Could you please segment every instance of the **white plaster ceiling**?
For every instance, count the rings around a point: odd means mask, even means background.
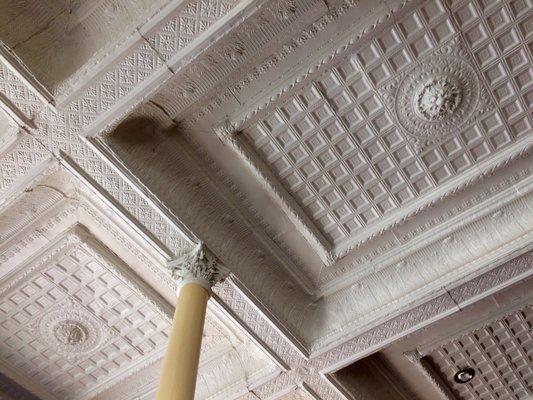
[[[107,217],[83,194],[84,190],[63,168],[39,181],[35,188],[26,193],[22,192],[16,200],[2,210],[0,241],[0,371],[42,399],[129,399],[154,395],[172,318],[175,285],[157,263],[157,253],[136,254],[128,243],[134,237],[117,228],[115,222]],[[224,399],[276,373],[278,369],[268,356],[249,339],[220,308],[211,303],[206,318],[199,373],[197,399]],[[129,265],[118,256],[128,254],[130,259],[140,257]]]
[[[19,56],[27,66],[32,71],[53,91],[62,82],[73,76],[78,70],[101,59],[115,47],[134,33],[134,29],[166,2],[136,1],[133,5],[123,1],[95,1],[5,1],[0,4],[2,11],[0,22],[0,40]]]
[[[281,323],[310,351],[321,351],[363,330],[427,296],[434,296],[440,290],[489,267],[487,252],[495,257],[530,245],[531,159],[510,162],[528,154],[533,141],[529,109],[531,62],[529,25],[533,14],[527,2],[499,2],[493,3],[424,1],[403,3],[342,2],[325,10],[311,1],[300,1],[287,17],[280,18],[275,6],[252,16],[182,72],[177,73],[132,114],[131,125],[112,125],[102,136],[90,139],[107,157],[120,159],[163,203],[178,211],[186,224],[219,244],[220,251],[226,251],[229,225],[235,226],[236,235],[252,232],[270,257],[257,250],[256,269],[240,268],[237,249],[227,250],[234,272],[268,309],[280,316]],[[213,221],[200,218],[200,212],[174,196],[175,191],[187,191],[186,179],[198,196],[212,199],[209,212],[221,216],[217,234]],[[131,132],[135,120],[145,117],[164,128],[178,124],[175,135]],[[496,218],[512,221],[525,213],[519,231],[507,230],[508,237],[486,233],[494,242],[489,243],[474,232],[480,229],[501,233]],[[489,218],[489,214],[513,196],[520,196],[521,202]],[[442,92],[443,107],[431,107],[431,95]],[[277,277],[257,277],[266,267]],[[294,279],[299,287],[278,283]],[[253,34],[258,43],[243,40]],[[149,142],[153,152],[144,151]],[[87,134],[94,134],[89,124]]]
[[[236,336],[243,345],[225,354],[235,370],[223,368],[224,356],[214,358],[202,368],[198,391],[200,398],[279,398],[290,394],[327,399],[348,398],[328,378],[328,374],[403,335],[532,273],[525,261],[506,262],[531,248],[533,225],[531,99],[531,23],[533,12],[531,1],[394,1],[245,0],[238,2],[171,1],[163,9],[153,3],[129,10],[114,2],[121,29],[109,25],[93,39],[89,32],[108,17],[99,17],[109,2],[71,3],[73,25],[66,20],[68,3],[41,4],[44,17],[58,7],[56,21],[34,36],[29,25],[18,33],[8,26],[0,36],[26,35],[28,47],[2,48],[0,60],[0,102],[10,126],[9,134],[0,136],[0,221],[1,279],[9,282],[10,272],[37,259],[67,231],[79,223],[119,258],[112,266],[130,270],[169,304],[174,302],[173,283],[161,266],[200,239],[233,271],[232,279],[216,288],[213,302],[227,328],[238,324],[246,334],[223,333],[225,338]],[[87,32],[87,49],[70,48],[57,61],[75,60],[70,71],[52,67],[40,53],[64,48],[69,34],[52,43],[45,41],[69,27],[83,41],[82,28]],[[158,368],[154,363],[140,375],[122,376],[124,386],[138,382],[135,397],[151,398]],[[132,394],[110,384],[105,396],[128,399]],[[34,8],[20,9],[20,18],[30,18]],[[13,19],[17,2],[4,5]],[[76,183],[61,180],[67,170]],[[36,197],[27,204],[25,191]]]
[[[446,380],[460,399],[470,400],[501,399],[513,399],[517,400],[528,399],[533,393],[533,306],[528,305],[505,316],[448,342],[431,351],[428,355],[436,366],[437,371],[444,376]],[[475,366],[476,376],[469,384],[459,384],[454,381],[453,377],[456,372],[466,366]]]
[[[385,22],[380,30],[338,50],[335,58],[319,70],[277,101],[268,100],[266,112],[258,109],[239,108],[228,117],[251,114],[250,121],[238,126],[243,132],[234,134],[241,146],[240,157],[252,160],[251,172],[265,177],[272,197],[278,198],[278,205],[326,264],[346,255],[360,244],[417,212],[501,157],[527,145],[531,140],[530,94],[531,90],[531,54],[528,48],[530,11],[526,5],[498,3],[483,6],[468,2],[456,2],[448,6],[437,0],[413,9],[400,18]],[[432,78],[447,77],[460,88],[458,105],[448,114],[430,121],[418,111],[425,92],[420,91]],[[266,221],[270,219],[269,208],[258,208]],[[293,252],[302,253],[295,244]]]
[[[188,3],[167,0],[149,1],[98,0],[86,1],[68,0],[70,1],[0,1],[2,12],[0,16],[0,39],[22,62],[30,70],[29,75],[35,78],[53,97],[64,98],[91,78],[113,63],[119,55],[132,47],[145,46],[144,59],[134,61],[141,67],[163,62],[164,54],[149,54],[151,42],[162,40],[161,47],[168,51],[173,45],[183,49],[197,36],[203,32],[215,21],[230,10],[234,5],[233,1],[222,1],[215,4],[202,2]],[[149,30],[163,18],[167,18],[162,37],[154,37]],[[174,19],[169,21],[168,12],[173,12]],[[122,79],[126,80],[131,78],[125,72]],[[145,41],[142,35],[148,36]]]
[[[464,308],[460,311],[402,339],[381,351],[379,355],[387,367],[394,371],[398,380],[412,391],[412,398],[417,399],[435,398],[445,400],[482,399],[529,399],[533,390],[531,382],[531,306],[533,281],[529,278],[517,282],[513,285]],[[454,374],[466,368],[474,368],[474,378],[468,383],[459,384],[454,381]]]

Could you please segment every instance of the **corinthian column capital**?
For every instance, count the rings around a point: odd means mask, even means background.
[[[188,283],[196,283],[210,290],[212,286],[226,278],[229,274],[229,270],[222,265],[220,261],[216,258],[214,254],[207,249],[201,241],[189,252],[169,262],[167,266],[170,270],[172,275],[178,282],[178,288]]]

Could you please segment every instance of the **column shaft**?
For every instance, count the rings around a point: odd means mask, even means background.
[[[209,293],[203,286],[195,283],[188,283],[181,288],[178,299],[171,332],[164,362],[158,390],[156,400],[193,400],[195,389],[206,309]]]

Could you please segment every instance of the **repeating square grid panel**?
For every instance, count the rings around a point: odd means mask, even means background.
[[[531,132],[531,112],[533,93],[533,59],[531,51],[533,38],[532,32],[533,14],[533,6],[529,0],[511,1],[483,2],[464,1],[456,2],[450,7],[455,21],[461,28],[465,39],[494,100],[498,107],[499,116],[505,123],[508,134],[514,138],[519,137]],[[492,139],[487,144],[490,148]]]
[[[167,341],[170,319],[124,282],[121,277],[95,259],[87,249],[79,247],[70,251],[58,261],[36,271],[21,284],[8,291],[0,303],[0,335],[2,342],[0,353],[2,359],[21,370],[27,376],[46,387],[60,398],[66,398],[74,393],[81,394],[98,384],[102,384],[141,359],[162,349]],[[85,309],[106,327],[101,345],[90,352],[75,358],[68,358],[57,352],[39,335],[38,322],[41,316],[68,301],[73,301],[76,307]]]
[[[420,156],[425,169],[436,184],[441,184],[512,143],[516,138],[531,132],[531,121],[528,111],[527,99],[533,96],[527,92],[528,84],[522,85],[525,89],[523,96],[518,93],[508,79],[503,79],[505,68],[499,66],[491,70],[492,77],[500,80],[494,91],[495,103],[503,106],[493,114],[484,116],[474,124],[464,127],[459,135],[424,149]],[[436,31],[436,22],[451,27],[447,40],[458,34],[462,29],[467,36],[469,27],[479,29],[479,16],[485,13],[477,2],[459,1],[451,5],[453,20],[446,15],[435,11],[431,13],[427,12],[428,7],[440,11],[443,6],[441,2],[427,2],[425,6],[395,25],[372,41],[380,45],[383,56],[374,62],[378,64],[390,62],[387,58],[388,53],[402,49],[415,60],[417,55],[414,51],[412,38],[421,35],[422,30],[415,27],[426,26],[426,42],[432,44],[425,53],[425,57],[431,57],[432,52],[440,45]],[[521,76],[523,82],[528,82],[531,68],[530,55],[525,47],[508,46],[510,50],[507,57],[511,69]],[[497,2],[489,7],[485,4],[494,27],[498,26],[497,32],[508,22],[513,23],[513,16],[509,17],[501,12],[502,8],[513,8],[511,3]],[[498,54],[499,50],[488,41],[480,41],[479,53],[473,52],[472,59],[487,69],[494,67],[489,58]],[[528,18],[525,12],[518,6],[518,13],[522,19]],[[471,46],[475,42],[466,40],[467,44]]]
[[[428,194],[435,188],[468,170],[511,144],[518,138],[531,132],[530,104],[533,97],[531,79],[531,50],[526,44],[525,25],[531,14],[516,2],[485,3],[462,1],[447,4],[440,1],[429,1],[391,24],[328,70],[312,85],[296,94],[270,115],[247,130],[245,134],[263,160],[272,168],[291,195],[295,198],[325,236],[335,245],[359,234],[389,215],[401,216],[401,209],[423,194]],[[416,68],[416,64],[431,56],[450,43],[463,47],[464,62],[472,66],[486,83],[481,83],[498,107],[495,111],[481,115],[448,137],[416,152],[406,140],[408,136],[397,123],[391,107],[385,108],[377,92],[380,88]],[[464,44],[458,38],[463,35]]]
[[[427,189],[429,183],[423,175],[422,165],[409,150],[401,147],[402,141],[389,115],[373,92],[370,81],[357,71],[355,61],[351,59],[337,68],[326,73],[321,80],[292,98],[270,116],[246,131],[246,136],[262,159],[270,164],[280,180],[322,231],[333,243],[337,243],[359,232],[365,227],[414,198],[416,194]],[[419,184],[411,184],[408,177]]]
[[[528,398],[533,388],[533,310],[530,305],[521,310],[450,342],[433,351],[428,356],[459,397],[466,400],[492,400],[497,399],[514,400],[523,400]],[[476,370],[476,377],[468,384],[458,384],[454,382],[453,376],[459,370],[468,366]]]
[[[438,183],[452,176],[454,170],[442,165],[437,166],[440,170],[433,174],[406,144],[388,112],[375,94],[376,87],[407,68],[419,57],[426,54],[455,33],[445,9],[440,2],[429,2],[401,21],[379,37],[375,38],[339,65],[325,73],[315,85],[293,97],[271,115],[245,132],[258,153],[272,168],[288,190],[314,221],[325,236],[336,244],[358,233],[384,216],[415,199],[420,194],[429,191]]]

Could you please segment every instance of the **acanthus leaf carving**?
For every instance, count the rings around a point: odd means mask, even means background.
[[[222,281],[229,275],[229,270],[225,268],[212,252],[208,250],[202,242],[199,242],[192,250],[169,262],[167,266],[171,272],[171,275],[176,279],[180,280],[182,284],[186,282],[194,281],[208,288],[209,288]]]

